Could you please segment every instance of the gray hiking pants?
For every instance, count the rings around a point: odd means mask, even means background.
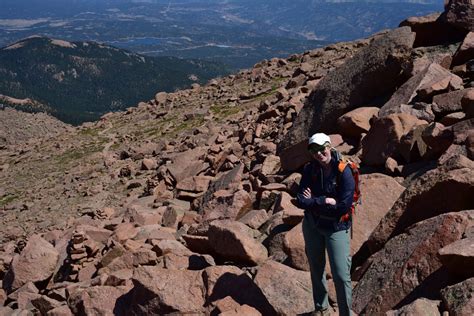
[[[329,307],[325,269],[326,261],[325,251],[327,250],[328,256],[337,296],[337,302],[339,311],[339,315],[347,316],[351,316],[352,292],[352,287],[350,273],[351,262],[350,251],[350,234],[349,230],[338,231],[336,232],[324,230],[316,226],[312,217],[306,214],[303,221],[303,233],[305,241],[305,248],[310,268],[313,292],[313,297],[316,310],[325,309]]]

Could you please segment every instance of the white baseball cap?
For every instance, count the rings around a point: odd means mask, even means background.
[[[329,136],[323,133],[318,133],[314,134],[309,138],[308,145],[309,146],[313,144],[315,144],[321,146],[325,145],[327,143],[331,144],[331,141]]]

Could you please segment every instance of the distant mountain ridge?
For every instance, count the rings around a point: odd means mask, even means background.
[[[422,16],[443,10],[443,0],[292,0],[182,0],[178,1],[160,0],[21,0],[2,0],[0,14],[0,47],[31,35],[39,34],[71,41],[83,40],[100,42],[149,56],[172,56],[188,59],[196,59],[223,62],[235,71],[251,67],[260,60],[276,57],[285,58],[291,54],[325,46],[337,42],[363,38],[382,30],[396,27],[400,21],[409,16]]]
[[[218,64],[194,60],[187,60],[171,57],[146,57],[121,49],[93,42],[71,42],[37,36],[32,36],[0,49],[0,73],[3,77],[0,81],[0,94],[19,99],[30,98],[52,109],[50,113],[65,122],[76,124],[97,119],[106,112],[124,109],[136,105],[140,100],[153,98],[156,91],[173,91],[180,88],[188,87],[193,83],[203,83],[214,77],[227,73],[226,69]],[[4,101],[5,106],[10,103]]]

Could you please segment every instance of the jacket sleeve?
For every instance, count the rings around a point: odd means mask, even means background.
[[[322,215],[330,216],[332,217],[339,218],[349,212],[351,206],[353,202],[353,198],[355,189],[355,182],[350,167],[347,165],[343,172],[340,176],[340,178],[337,189],[336,205],[327,205],[321,212]]]
[[[318,197],[314,196],[311,198],[305,198],[303,195],[304,190],[309,187],[311,187],[311,177],[312,165],[308,163],[304,168],[297,195],[297,201],[300,208],[307,209],[311,209],[325,205],[325,196],[320,196]]]

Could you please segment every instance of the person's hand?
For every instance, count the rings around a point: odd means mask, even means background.
[[[333,198],[326,198],[325,201],[326,204],[331,205],[336,205],[336,200]]]
[[[312,195],[310,188],[306,188],[303,193],[303,195],[304,197],[309,199],[310,197],[311,199]]]

